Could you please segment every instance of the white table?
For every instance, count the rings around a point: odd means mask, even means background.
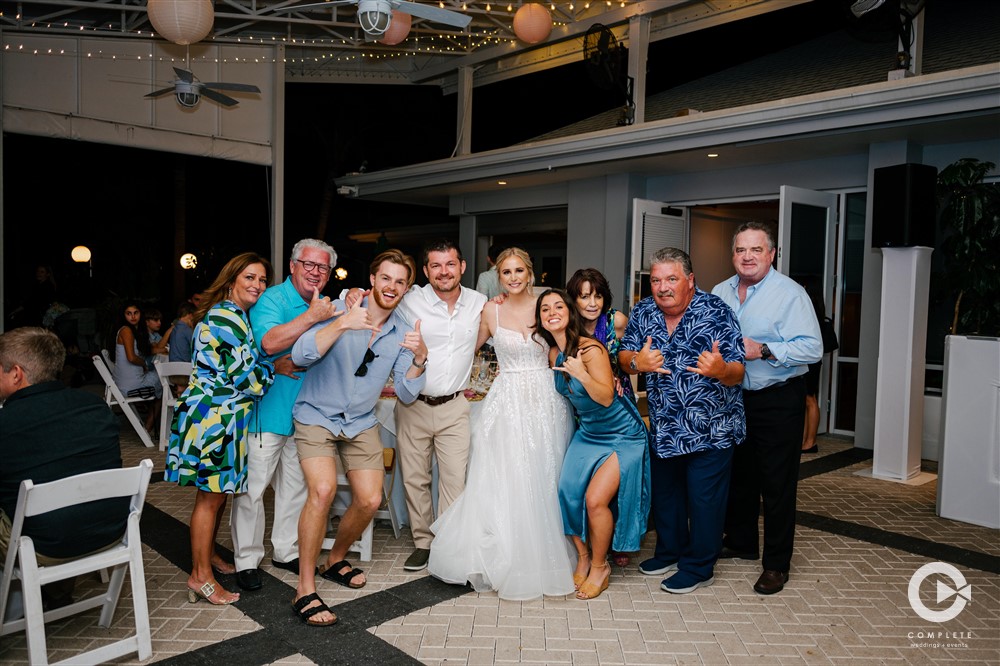
[[[383,446],[396,449],[396,430],[394,414],[396,402],[396,398],[381,398],[375,406],[375,415],[380,424],[380,434]],[[395,472],[396,477],[392,485],[392,491],[390,499],[400,523],[408,525],[408,511],[406,505],[402,474],[397,456]],[[437,464],[435,459],[432,472],[432,500],[436,512],[437,508],[438,490],[437,491],[438,477]],[[482,404],[482,400],[470,402],[471,408],[471,426],[475,427]]]

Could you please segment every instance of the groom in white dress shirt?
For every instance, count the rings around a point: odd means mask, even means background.
[[[459,247],[449,240],[439,240],[426,245],[423,255],[423,270],[430,283],[422,287],[413,286],[398,308],[409,321],[421,320],[423,338],[428,351],[426,383],[416,401],[408,405],[398,401],[395,410],[398,450],[409,517],[415,548],[404,564],[404,570],[417,571],[426,568],[433,535],[429,528],[434,519],[431,489],[433,454],[438,463],[438,514],[443,513],[464,490],[470,447],[470,405],[462,393],[468,385],[476,349],[482,309],[487,299],[482,293],[461,286],[460,281],[467,267]]]

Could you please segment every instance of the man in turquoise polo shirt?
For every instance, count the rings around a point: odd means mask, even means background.
[[[306,486],[293,438],[292,408],[302,383],[298,374],[288,376],[278,375],[272,387],[261,401],[251,421],[251,433],[248,448],[248,491],[235,497],[232,510],[231,525],[237,582],[244,591],[260,589],[262,582],[258,568],[264,556],[265,515],[263,497],[269,483],[274,487],[274,516],[271,535],[273,566],[298,573],[298,552],[297,523],[306,495]],[[298,337],[315,324],[329,319],[337,313],[330,299],[321,295],[338,257],[331,246],[316,239],[302,239],[293,247],[289,276],[283,283],[268,288],[250,312],[251,326],[260,349],[272,359],[287,355]]]

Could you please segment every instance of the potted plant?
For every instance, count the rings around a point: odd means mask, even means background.
[[[963,158],[944,168],[938,175],[938,196],[941,212],[940,223],[945,234],[942,247],[945,263],[945,279],[956,299],[950,334],[971,334],[989,336],[1000,336],[1000,227],[1000,184],[984,184],[984,178],[997,165],[972,158]]]
[[[1000,506],[996,502],[1000,487],[993,470],[1000,447],[996,439],[997,409],[997,388],[1000,384],[1000,215],[1000,185],[983,183],[985,176],[996,167],[993,163],[966,158],[945,167],[938,176],[938,191],[944,240],[942,246],[945,269],[943,280],[956,296],[950,336],[946,337],[942,409],[937,511],[940,516],[995,528],[1000,527]]]

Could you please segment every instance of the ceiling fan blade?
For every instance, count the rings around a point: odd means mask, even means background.
[[[172,67],[175,73],[180,80],[186,83],[192,83],[194,80],[194,76],[192,72],[176,67]]]
[[[225,106],[230,107],[237,105],[238,101],[221,93],[202,87],[200,93],[202,96],[214,101]]]
[[[287,6],[272,10],[276,13],[290,12],[302,10],[312,11],[326,7],[350,4],[357,4],[358,0],[329,0],[325,2],[316,2],[298,5]]]
[[[404,0],[389,0],[389,3],[393,8],[420,18],[465,29],[472,20],[471,16],[433,6],[415,3]]]
[[[203,82],[201,87],[217,90],[223,90],[261,93],[260,89],[256,85],[236,83],[218,82]]]
[[[161,89],[148,94],[143,97],[156,97],[168,93],[174,93],[176,89],[172,86],[170,87]]]

